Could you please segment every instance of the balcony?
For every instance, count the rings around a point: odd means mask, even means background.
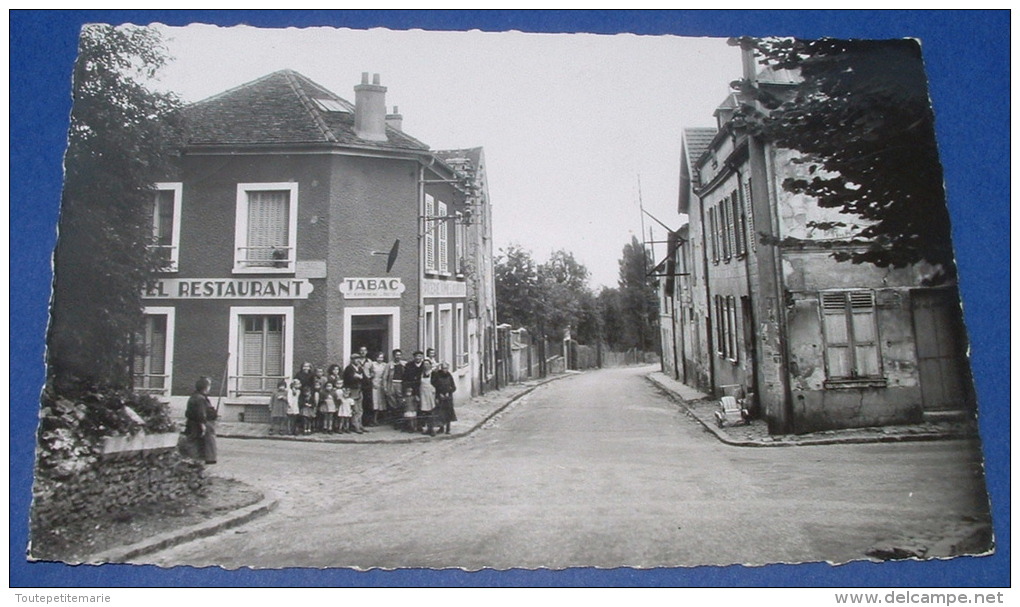
[[[294,267],[293,247],[267,245],[263,246],[237,247],[235,265],[235,271],[248,272],[292,272]]]

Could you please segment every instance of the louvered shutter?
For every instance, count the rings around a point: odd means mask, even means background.
[[[435,221],[431,220],[435,214],[435,203],[434,198],[430,195],[426,194],[425,199],[425,215],[427,219],[424,224],[425,234],[425,267],[427,271],[435,272],[435,236],[437,227]]]
[[[448,221],[445,219],[438,219],[439,226],[438,251],[439,260],[438,267],[439,272],[444,273],[448,272]],[[443,202],[437,202],[437,214],[441,217],[446,217],[447,213],[447,205]]]
[[[851,358],[850,335],[847,323],[847,297],[845,292],[821,293],[824,339],[825,337],[825,355],[829,378],[847,378],[852,376],[852,363]]]
[[[271,389],[273,383],[272,379],[284,376],[284,340],[285,322],[283,316],[271,316],[266,318],[265,351],[265,361],[264,374],[268,379],[264,385],[265,390]]]
[[[262,374],[264,355],[264,341],[263,336],[264,318],[259,316],[242,316],[240,320],[241,330],[239,349],[240,372],[239,389],[243,391],[255,391],[260,389],[260,378]]]
[[[741,196],[738,191],[734,191],[731,196],[731,203],[733,220],[734,238],[734,255],[742,255],[746,254],[746,242],[745,238],[746,228],[746,218],[744,215],[741,202]]]
[[[880,369],[874,299],[874,294],[869,291],[854,291],[849,294],[852,325],[852,332],[856,371],[858,376],[872,377],[881,375]]]
[[[717,231],[715,211],[715,207],[709,208],[709,221],[710,241],[712,257],[713,262],[719,262],[719,257]]]
[[[269,261],[273,259],[273,247],[282,248],[285,252],[289,241],[289,191],[249,191],[248,195],[249,205],[247,254],[246,258],[255,265],[269,265]]]
[[[725,197],[719,204],[722,219],[721,226],[723,246],[723,259],[728,260],[731,258],[733,250],[732,245],[732,234],[733,220],[729,203],[729,198]]]

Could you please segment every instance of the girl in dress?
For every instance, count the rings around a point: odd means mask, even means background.
[[[294,378],[291,382],[288,392],[287,417],[288,423],[288,434],[293,435],[297,435],[300,415],[300,407],[299,403],[302,390],[302,385],[300,379]]]
[[[331,434],[335,432],[337,423],[337,407],[336,405],[334,383],[327,381],[320,397],[319,409],[322,420],[321,424],[322,432]]]
[[[384,353],[380,351],[376,356],[374,362],[371,362],[372,386],[372,397],[371,401],[372,405],[372,410],[371,425],[375,426],[380,423],[380,414],[385,415],[387,405],[386,400],[386,391],[387,375],[389,368],[386,362]]]
[[[338,392],[338,403],[337,410],[339,429],[339,433],[347,433],[351,431],[351,426],[352,408],[354,404],[353,398],[351,398],[348,388],[341,388]]]
[[[432,383],[432,363],[426,358],[423,363],[420,391],[420,425],[423,434],[427,434],[431,436],[435,436],[434,419],[434,410],[436,406],[436,390]]]
[[[315,421],[318,403],[318,397],[321,390],[321,386],[316,386],[314,379],[311,386],[303,386],[300,399],[301,425],[301,433],[305,435],[311,435]]]

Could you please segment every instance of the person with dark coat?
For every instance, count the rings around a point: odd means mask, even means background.
[[[435,414],[441,431],[450,434],[451,422],[458,420],[454,409],[453,394],[456,390],[455,380],[449,369],[449,364],[444,362],[437,371],[432,372],[431,383],[436,393],[436,409]]]
[[[343,376],[343,386],[349,393],[350,397],[353,401],[351,420],[351,431],[362,435],[365,431],[362,424],[363,404],[362,388],[364,380],[364,372],[363,367],[364,359],[357,353],[352,356],[350,364],[344,369]]]
[[[404,391],[405,403],[404,417],[405,425],[404,431],[417,432],[417,418],[420,401],[420,391],[424,366],[424,353],[416,350],[413,354],[413,359],[404,365],[402,380],[402,386]]]
[[[215,464],[217,460],[215,422],[218,413],[211,403],[208,395],[211,385],[211,380],[207,377],[202,377],[195,383],[195,391],[188,401],[185,414],[186,419],[185,434],[194,447],[193,451],[208,464]]]

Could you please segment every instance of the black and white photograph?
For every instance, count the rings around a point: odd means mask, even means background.
[[[979,423],[986,406],[975,381],[950,205],[922,39],[744,35],[649,35],[395,28],[223,26],[197,21],[173,26],[154,21],[85,23],[77,37],[45,341],[45,375],[39,398],[27,546],[11,546],[31,565],[145,565],[257,571],[296,568],[355,572],[700,568],[867,564],[875,567],[991,558],[999,550]]]

